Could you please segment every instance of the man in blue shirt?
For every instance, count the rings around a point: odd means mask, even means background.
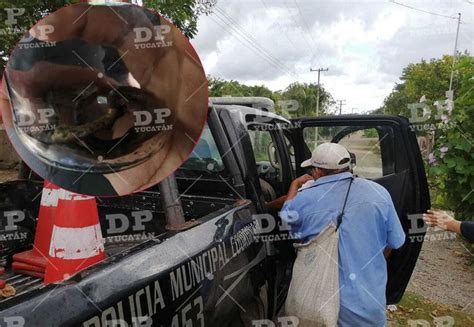
[[[405,243],[405,235],[388,191],[377,183],[361,178],[355,178],[350,171],[350,155],[343,146],[333,143],[325,143],[318,146],[312,154],[311,158],[302,163],[301,167],[312,167],[312,176],[304,175],[295,180],[291,186],[280,214],[281,218],[290,225],[292,233],[298,236],[304,241],[314,238],[331,222],[336,223],[337,216],[341,211],[351,178],[353,179],[339,231],[339,273],[340,301],[339,326],[385,326],[387,268],[383,250],[400,248]]]

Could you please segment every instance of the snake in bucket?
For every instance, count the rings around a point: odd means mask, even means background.
[[[122,116],[126,111],[143,110],[149,110],[151,108],[159,106],[162,102],[149,92],[136,88],[128,86],[121,86],[109,92],[106,98],[107,106],[100,116],[91,121],[76,125],[68,125],[60,124],[50,131],[43,131],[32,135],[37,139],[48,144],[67,144],[76,142],[80,139],[83,139],[98,132],[110,129],[118,118]],[[96,101],[98,97],[98,93],[93,93],[79,102],[76,107],[76,111],[84,109],[83,107],[87,107],[87,102]],[[79,111],[79,117],[82,113]]]

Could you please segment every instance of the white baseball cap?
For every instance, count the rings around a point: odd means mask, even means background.
[[[335,143],[323,143],[316,147],[312,153],[312,157],[301,164],[301,167],[314,167],[326,169],[337,170],[345,168],[350,166],[351,162],[351,158],[349,153],[347,149],[343,146],[339,144]]]

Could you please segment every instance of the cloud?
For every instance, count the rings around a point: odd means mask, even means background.
[[[287,0],[283,1],[257,0],[227,1],[225,6],[219,2],[212,15],[201,17],[198,24],[199,33],[192,42],[200,55],[207,73],[214,76],[250,84],[265,84],[274,90],[283,89],[293,82],[316,82],[317,74],[309,72],[310,68],[329,67],[329,71],[321,73],[321,82],[335,98],[346,99],[348,108],[355,107],[361,111],[378,108],[398,80],[402,70],[407,64],[453,52],[456,21],[451,19],[411,9],[386,1],[376,2],[372,0],[354,1]],[[473,51],[474,19],[473,6],[465,1],[419,1],[399,0],[415,8],[444,15],[455,16],[458,11],[464,13],[458,48]]]
[[[379,44],[377,51],[377,55],[380,59],[380,71],[399,76],[404,68],[410,63],[424,59],[438,58],[446,54],[452,55],[454,51],[454,43],[456,31],[456,23],[451,21],[443,22],[428,21],[415,28],[408,26],[404,26],[398,30],[394,37]],[[474,28],[469,32],[471,36],[466,33],[469,27],[468,25],[461,25],[462,31],[459,36],[458,45],[458,51],[463,51],[468,50],[472,55],[474,41],[473,36]]]

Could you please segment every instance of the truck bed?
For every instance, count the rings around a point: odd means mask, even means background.
[[[8,285],[12,286],[16,291],[15,296],[8,298],[4,298],[0,297],[0,305],[5,302],[15,297],[29,292],[42,287],[43,286],[43,282],[41,278],[33,277],[24,275],[16,274],[11,271],[7,271],[5,275],[2,276],[6,281]]]
[[[15,296],[7,298],[0,297],[0,308],[2,303],[4,303],[20,295],[30,292],[34,290],[39,289],[44,286],[43,280],[42,278],[34,277],[16,273],[9,269],[11,265],[7,265],[5,274],[0,277],[4,280],[6,280],[7,284],[13,287],[16,291]],[[121,245],[105,246],[107,257],[109,257],[131,248],[134,244],[128,243]]]
[[[159,192],[145,191],[120,198],[103,198],[97,200],[100,221],[102,232],[105,242],[105,250],[108,257],[116,255],[141,244],[151,239],[156,239],[168,233],[166,226],[166,220],[159,199]],[[16,253],[31,249],[34,236],[34,230],[39,209],[41,195],[42,183],[27,181],[16,181],[0,184],[0,217],[6,212],[20,209],[25,215],[25,219],[18,224],[18,230],[27,234],[27,238],[16,241],[8,241],[7,246],[0,249],[0,266],[5,266],[6,272],[2,277],[16,290],[16,296],[4,299],[0,298],[0,304],[13,299],[20,295],[39,289],[44,285],[42,279],[15,273],[11,270],[12,255]],[[181,200],[186,220],[195,219],[219,210],[235,202],[233,199],[204,196],[196,196],[182,195]],[[111,218],[115,216],[127,217],[128,228],[117,233],[117,228],[111,228]],[[0,226],[0,235],[5,232],[5,220]],[[134,218],[141,216],[142,221],[137,222]],[[137,226],[144,227],[137,231]],[[142,216],[145,214],[149,215],[149,217]]]

